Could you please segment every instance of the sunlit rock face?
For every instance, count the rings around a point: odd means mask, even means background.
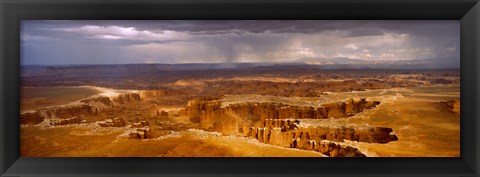
[[[126,93],[122,94],[117,94],[110,96],[98,96],[91,98],[87,98],[79,101],[79,103],[72,104],[60,106],[49,107],[40,109],[30,112],[20,114],[20,120],[21,124],[38,124],[42,122],[46,119],[67,119],[75,117],[84,117],[95,116],[103,110],[112,108],[116,105],[137,102],[141,101],[140,94],[136,93]]]
[[[158,97],[167,96],[168,94],[169,93],[165,90],[142,90],[140,93],[141,98],[147,99],[150,98],[154,98]]]
[[[152,138],[151,132],[149,127],[143,127],[145,128],[140,128],[134,129],[136,130],[129,133],[129,138],[132,139],[148,139]]]
[[[122,104],[126,103],[135,102],[141,101],[140,94],[136,93],[129,93],[125,94],[121,94],[117,96],[112,98],[112,101],[116,103]]]
[[[82,103],[91,104],[95,104],[99,105],[98,104],[106,106],[113,106],[114,104],[114,102],[109,98],[111,97],[103,96],[98,96],[98,97],[83,99],[85,100],[81,100]]]
[[[126,125],[125,120],[121,118],[115,118],[113,119],[109,119],[99,122],[98,125],[102,127],[125,127]]]
[[[327,126],[305,127],[299,127],[298,125],[302,120],[292,120],[270,119],[264,121],[262,128],[254,127],[250,127],[247,136],[256,139],[260,142],[278,146],[316,151],[332,157],[339,156],[366,156],[357,149],[348,145],[336,143],[334,142],[344,142],[345,140],[358,142],[377,143],[387,143],[391,141],[397,141],[398,137],[392,133],[393,129],[385,127],[357,126],[358,125],[347,126]]]
[[[252,127],[249,131],[248,136],[256,138],[263,142],[282,146],[286,147],[290,146],[291,140],[297,138],[303,141],[314,140],[318,141],[323,140],[336,141],[341,142],[345,140],[362,142],[373,143],[386,143],[398,140],[397,136],[390,134],[394,131],[391,128],[383,127],[355,126],[347,127],[343,126],[333,127],[324,127],[318,126],[320,127],[296,128],[296,127],[291,129],[287,128],[270,128],[264,127],[260,128]]]
[[[226,133],[245,133],[249,126],[260,123],[268,119],[288,119],[292,118],[297,119],[317,119],[336,118],[349,117],[368,109],[372,109],[381,103],[377,101],[368,101],[364,99],[355,100],[351,99],[345,102],[325,104],[318,107],[292,106],[280,103],[256,103],[248,102],[246,103],[232,104],[222,107],[221,103],[217,101],[212,101],[200,99],[195,99],[190,101],[185,109],[181,111],[182,115],[192,118],[199,118],[201,128],[207,130],[214,130]]]
[[[54,126],[65,125],[72,124],[76,124],[81,123],[82,120],[76,117],[72,117],[74,118],[64,119],[54,119],[50,120],[50,125]]]
[[[394,131],[390,128],[384,127],[354,126],[349,127],[341,126],[298,127],[302,119],[316,119],[339,118],[350,117],[369,109],[375,108],[380,102],[363,99],[350,99],[344,102],[332,103],[324,104],[318,107],[308,106],[291,106],[283,103],[261,102],[251,102],[230,104],[222,106],[222,102],[205,99],[198,99],[190,100],[185,109],[181,111],[182,115],[192,118],[199,117],[200,128],[211,131],[221,132],[225,134],[241,135],[255,139],[262,143],[274,145],[289,148],[295,148],[316,151],[332,157],[337,156],[366,156],[357,149],[348,145],[334,143],[341,142],[345,140],[372,143],[385,143],[398,140],[397,136],[390,134]]]

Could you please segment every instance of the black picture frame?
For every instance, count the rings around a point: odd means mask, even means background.
[[[0,175],[5,176],[480,176],[479,153],[480,146],[479,142],[480,60],[480,4],[478,0],[326,0],[193,0],[118,0],[114,1],[104,0],[0,0],[1,25],[0,96]],[[20,20],[41,20],[39,19],[64,20],[112,20],[191,19],[277,19],[288,20],[292,19],[405,20],[461,20],[461,157],[457,158],[30,158],[20,157],[19,149],[19,114]]]

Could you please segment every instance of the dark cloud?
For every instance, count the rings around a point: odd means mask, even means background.
[[[357,20],[353,21],[339,20],[332,21],[320,20],[237,20],[233,21],[215,20],[206,21],[202,20],[184,21],[168,20],[154,21],[156,20],[138,21],[128,21],[114,20],[104,21],[100,20],[88,21],[79,21],[30,21],[23,23],[25,28],[30,30],[74,27],[78,27],[87,25],[106,26],[111,26],[134,27],[140,30],[147,30],[151,31],[166,30],[189,32],[200,34],[218,34],[246,32],[251,33],[263,33],[267,32],[278,33],[314,33],[331,30],[344,30],[349,31],[353,34],[382,34],[378,31],[384,30],[392,32],[408,33],[413,32],[419,32],[425,34],[426,30],[433,29],[439,26],[444,27],[454,25],[459,21],[426,21],[422,20],[408,21],[365,21]]]
[[[344,57],[374,60],[399,60],[425,58],[448,57],[459,57],[459,33],[460,28],[459,21],[352,21],[266,20],[246,20],[226,21],[220,20],[198,21],[180,21],[176,20],[142,21],[97,20],[89,21],[57,21],[30,20],[22,22],[22,63],[26,64],[117,63],[164,62],[176,63],[181,62],[234,62],[257,61],[281,61],[309,57],[323,57],[327,58]]]

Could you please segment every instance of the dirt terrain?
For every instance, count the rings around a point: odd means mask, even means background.
[[[234,68],[215,68],[209,65],[147,65],[33,66],[22,68],[22,79],[20,123],[21,131],[21,156],[28,157],[460,157],[460,73],[458,69],[419,70],[371,69],[324,69],[309,65],[283,66],[245,66]]]

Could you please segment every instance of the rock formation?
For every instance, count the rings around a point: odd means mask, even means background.
[[[47,111],[48,112],[50,112],[58,118],[64,118],[77,117],[83,115],[83,116],[88,115],[95,115],[95,107],[88,105],[84,104],[82,105],[66,106],[62,107],[58,107],[58,108]]]
[[[305,127],[299,127],[298,125],[301,120],[283,119],[268,119],[262,122],[261,127],[250,127],[246,137],[256,138],[260,142],[273,145],[285,147],[316,151],[331,157],[342,157],[347,156],[360,157],[364,157],[366,156],[354,147],[348,145],[337,143],[346,140],[373,143],[386,143],[398,140],[397,136],[390,133],[394,130],[390,128],[382,127],[358,126],[327,126]]]
[[[127,93],[112,97],[102,96],[94,97],[81,100],[80,103],[71,105],[52,107],[45,108],[37,110],[33,112],[29,112],[20,114],[20,124],[38,124],[42,122],[46,119],[66,119],[74,117],[80,117],[97,116],[99,112],[105,109],[110,109],[117,104],[123,104],[140,101],[140,94],[136,93]]]
[[[106,106],[113,106],[114,104],[110,98],[111,97],[103,96],[97,96],[99,97],[89,98],[82,100],[80,101],[83,103],[89,104],[100,103]]]
[[[460,101],[458,100],[447,100],[449,101],[440,102],[442,103],[446,106],[449,112],[457,114],[460,114]]]
[[[154,98],[158,97],[167,96],[168,94],[169,93],[165,90],[142,90],[140,93],[141,98],[146,99],[150,98]]]
[[[361,99],[357,100],[351,99],[345,102],[325,104],[318,107],[296,106],[292,106],[280,103],[275,103],[269,102],[263,103],[255,103],[249,102],[245,103],[231,104],[223,107],[219,101],[213,101],[202,99],[192,99],[188,104],[186,108],[179,113],[182,115],[194,119],[198,117],[201,129],[219,131],[223,133],[226,131],[234,133],[238,133],[249,128],[244,129],[243,127],[248,127],[252,126],[256,123],[269,119],[288,119],[292,118],[297,119],[315,119],[338,118],[352,116],[365,110],[376,107],[381,102],[375,101],[368,101],[365,99]],[[232,125],[236,127],[228,127]]]
[[[164,118],[168,118],[168,112],[165,111],[161,111],[160,113],[160,117]]]
[[[150,128],[149,127],[146,127],[142,128],[138,128],[134,131],[129,133],[129,138],[132,139],[147,139],[152,138],[152,136],[150,132]]]
[[[365,155],[355,148],[348,145],[336,143],[346,140],[373,143],[385,143],[398,140],[397,135],[392,135],[393,129],[385,127],[355,126],[325,126],[303,127],[298,126],[302,119],[320,119],[349,117],[369,109],[376,107],[381,102],[362,99],[355,100],[351,99],[343,102],[324,104],[318,107],[306,106],[294,106],[281,103],[267,102],[253,102],[239,103],[224,105],[219,101],[208,99],[192,99],[184,109],[180,111],[180,115],[192,118],[199,118],[200,128],[205,130],[221,132],[225,134],[231,134],[242,135],[256,139],[260,142],[278,146],[316,151],[332,157],[345,156],[351,156],[364,157]]]
[[[50,125],[55,126],[62,125],[75,124],[82,123],[82,120],[78,119],[80,118],[75,117],[71,118],[65,119],[54,119],[50,120]]]
[[[116,103],[123,104],[132,102],[136,102],[141,101],[140,94],[136,93],[128,93],[124,94],[121,94],[117,96],[112,98],[112,101]]]
[[[312,146],[313,150],[324,154],[330,157],[366,157],[366,155],[356,148],[351,146],[334,142],[330,141],[322,140],[316,145],[311,144],[307,144],[307,148],[308,147]]]
[[[144,121],[140,121],[132,124],[131,127],[137,127],[137,128],[141,127],[150,126],[149,122],[146,120],[142,120]]]
[[[120,118],[116,118],[112,119],[108,119],[104,121],[99,122],[98,125],[102,127],[124,127],[125,125],[125,120]]]
[[[285,147],[289,147],[292,139],[298,139],[302,141],[314,140],[318,141],[325,140],[341,142],[345,140],[372,143],[386,143],[398,140],[398,136],[391,134],[394,131],[390,128],[382,127],[364,127],[366,126],[359,127],[351,126],[353,127],[340,126],[336,127],[330,126],[306,127],[295,127],[291,129],[285,127],[281,128],[277,127],[270,128],[266,127],[256,128],[258,127],[251,127],[247,136],[258,139],[261,142]]]
[[[40,114],[40,112],[36,111],[34,112],[29,112],[21,114],[20,115],[20,124],[38,124],[44,121],[45,117]]]

